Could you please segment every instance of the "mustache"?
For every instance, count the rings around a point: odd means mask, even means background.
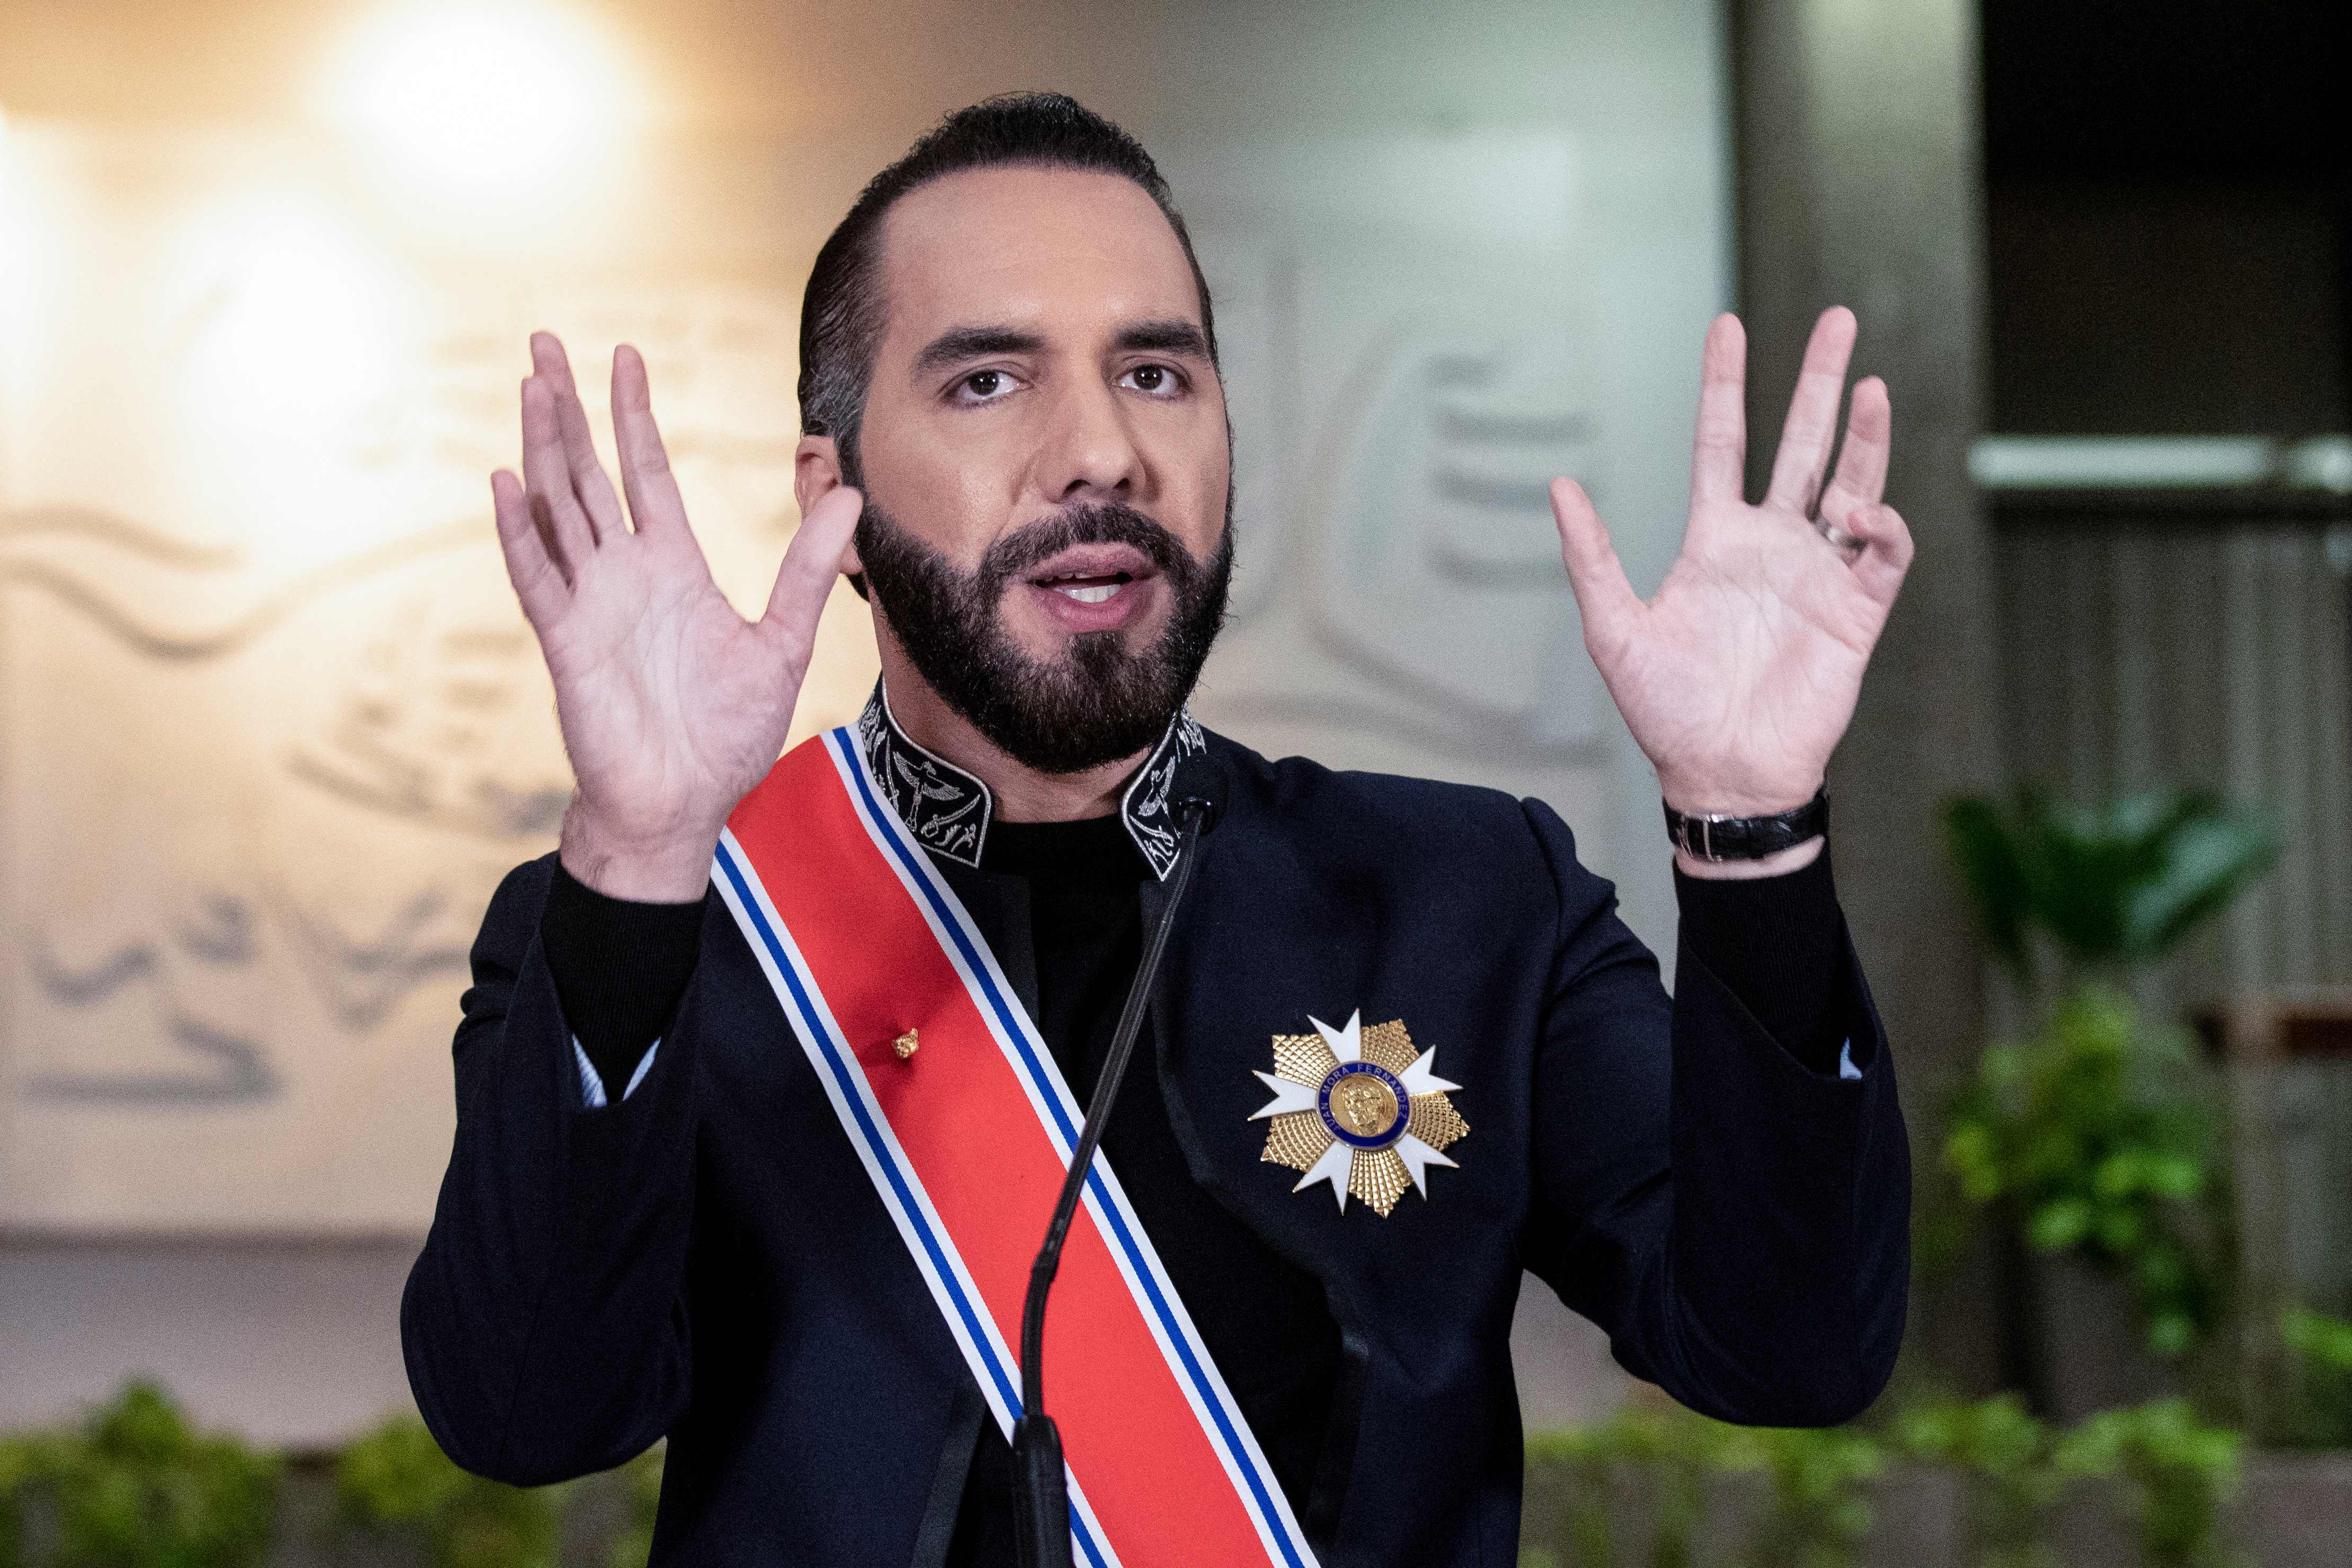
[[[1081,504],[1019,528],[991,544],[975,574],[976,583],[992,602],[1006,585],[1065,549],[1082,544],[1106,543],[1125,544],[1141,551],[1181,587],[1199,575],[1202,565],[1171,532],[1140,511],[1118,502]]]

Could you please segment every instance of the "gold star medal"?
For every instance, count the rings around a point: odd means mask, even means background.
[[[1328,1180],[1343,1213],[1350,1192],[1385,1218],[1410,1185],[1427,1197],[1426,1168],[1457,1164],[1441,1152],[1470,1130],[1444,1092],[1461,1087],[1434,1075],[1434,1048],[1417,1054],[1402,1019],[1363,1028],[1359,1010],[1339,1030],[1309,1016],[1316,1034],[1274,1036],[1275,1073],[1255,1072],[1276,1095],[1250,1119],[1271,1119],[1263,1159],[1305,1172],[1294,1191]]]

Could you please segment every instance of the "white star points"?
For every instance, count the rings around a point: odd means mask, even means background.
[[[1328,1181],[1333,1188],[1339,1208],[1343,1213],[1346,1207],[1354,1151],[1345,1143],[1336,1139],[1294,1186],[1294,1192],[1301,1191],[1319,1181]]]
[[[1458,1090],[1461,1085],[1437,1077],[1434,1071],[1435,1046],[1423,1051],[1398,1079],[1408,1096],[1412,1096]]]
[[[1393,1145],[1416,1188],[1426,1197],[1428,1191],[1424,1176],[1425,1169],[1432,1165],[1457,1167],[1457,1163],[1437,1149],[1410,1134],[1406,1134]]]
[[[1247,1119],[1257,1120],[1290,1113],[1315,1110],[1318,1103],[1318,1090],[1262,1071],[1255,1071],[1255,1075],[1273,1092],[1276,1097]]]
[[[1360,1009],[1352,1012],[1346,1025],[1338,1030],[1309,1014],[1309,1021],[1323,1037],[1331,1049],[1339,1063],[1343,1065],[1361,1060]]]

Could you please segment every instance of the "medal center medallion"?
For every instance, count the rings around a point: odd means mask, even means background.
[[[1341,1064],[1326,1076],[1318,1092],[1318,1111],[1326,1127],[1335,1136],[1352,1147],[1371,1150],[1383,1149],[1394,1144],[1405,1129],[1407,1097],[1399,1081],[1385,1069],[1370,1061],[1359,1061]]]

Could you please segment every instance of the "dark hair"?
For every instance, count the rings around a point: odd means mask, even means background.
[[[1130,180],[1150,195],[1171,226],[1192,268],[1212,363],[1216,363],[1216,342],[1208,288],[1183,221],[1152,159],[1130,134],[1063,94],[1024,92],[994,97],[950,115],[868,183],[817,255],[805,291],[800,326],[799,398],[804,434],[835,436],[845,482],[859,484],[856,444],[876,353],[886,325],[886,302],[877,278],[879,229],[889,208],[907,193],[950,173],[996,167],[1063,168],[1109,173]]]

